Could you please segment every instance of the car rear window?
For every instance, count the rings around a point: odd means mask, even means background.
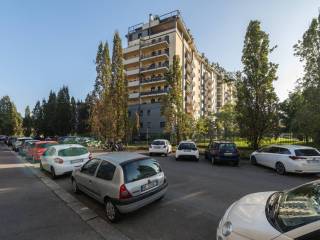
[[[183,143],[179,144],[178,150],[192,150],[196,149],[196,148],[195,144],[191,143]]]
[[[153,145],[165,145],[165,142],[163,141],[155,140],[157,141],[153,141],[152,144]]]
[[[314,149],[299,149],[295,150],[296,157],[297,156],[320,156],[319,152]]]
[[[84,154],[88,153],[88,150],[86,148],[82,147],[71,147],[69,148],[64,149],[60,150],[59,149],[58,156],[70,157],[75,156],[85,155]]]
[[[220,144],[219,149],[219,150],[224,151],[235,151],[236,149],[236,145],[231,143],[222,143],[224,144]]]
[[[142,160],[137,160],[126,163],[122,166],[124,173],[125,182],[128,183],[150,177],[159,173],[162,171],[159,164],[156,160],[152,159],[140,159]]]
[[[41,143],[43,144],[38,144],[37,147],[40,148],[47,148],[54,145],[58,145],[55,143]]]

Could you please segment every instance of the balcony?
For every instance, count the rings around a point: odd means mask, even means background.
[[[161,63],[163,64],[152,64],[146,67],[142,67],[140,70],[140,73],[145,73],[149,72],[158,71],[156,72],[167,71],[169,66],[169,65],[165,63]]]
[[[139,64],[139,56],[137,56],[132,58],[126,59],[124,60],[123,64],[127,66],[130,65],[135,65]]]
[[[129,81],[128,83],[128,87],[134,87],[139,86],[139,80],[134,80],[136,81]]]
[[[141,56],[141,62],[148,63],[148,62],[161,61],[165,61],[169,59],[169,51],[162,51],[159,53],[154,52],[151,54]]]
[[[168,93],[168,89],[162,89],[160,90],[156,90],[145,92],[141,92],[141,97],[155,96],[167,94]]]
[[[139,97],[139,93],[129,93],[129,99],[134,99]]]
[[[149,84],[150,83],[155,83],[164,82],[167,80],[163,77],[153,77],[155,78],[146,79],[142,79],[141,81],[141,85]]]
[[[126,75],[129,76],[138,75],[139,73],[139,68],[131,70],[127,70],[126,72]]]
[[[131,46],[123,49],[123,53],[124,55],[130,53],[135,52],[139,50],[139,45],[137,44],[138,45]]]
[[[146,40],[145,42],[141,44],[141,50],[148,49],[157,49],[161,48],[168,47],[169,43],[169,39],[168,37],[165,37],[161,38],[149,40]]]
[[[185,56],[186,60],[188,63],[192,63],[192,56],[190,52],[188,51],[186,51]]]

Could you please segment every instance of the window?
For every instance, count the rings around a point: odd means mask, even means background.
[[[160,128],[164,128],[165,126],[165,122],[160,122]]]
[[[143,122],[140,122],[140,128],[143,128]]]
[[[151,103],[155,103],[155,99],[151,99]]]
[[[140,115],[142,118],[143,114],[143,110],[140,110]]]
[[[232,143],[224,143],[219,145],[219,150],[223,152],[236,152],[237,150],[236,145]]]
[[[93,159],[89,161],[84,165],[83,166],[81,170],[82,173],[87,174],[93,176],[101,160],[97,159]]]
[[[147,111],[147,116],[150,116],[151,112],[151,110],[149,108]]]
[[[150,144],[153,145],[165,145],[165,141],[159,140],[155,140]]]
[[[51,156],[55,155],[56,151],[56,149],[54,148],[50,148],[45,152],[45,156]]]
[[[314,149],[297,149],[299,150],[295,150],[296,157],[297,156],[320,156],[320,153]]]
[[[288,149],[284,148],[279,148],[279,154],[283,154],[290,155],[291,153]]]
[[[278,154],[279,152],[279,148],[277,147],[272,147],[269,149],[269,153],[271,153]]]
[[[131,111],[128,111],[128,116],[131,117]]]
[[[58,156],[66,157],[70,157],[83,155],[88,153],[88,150],[86,148],[82,147],[69,147],[71,148],[68,148],[60,150],[59,149]]]
[[[116,167],[112,164],[106,161],[102,161],[102,163],[101,163],[97,173],[97,178],[100,178],[106,180],[112,180]]]
[[[197,149],[194,143],[181,143],[180,145],[179,143],[178,150],[197,150]]]
[[[147,122],[147,128],[151,128],[151,122]]]
[[[151,177],[161,172],[162,171],[159,164],[156,160],[152,159],[141,159],[143,160],[138,160],[130,162],[127,163],[122,166],[124,173],[125,178],[125,182],[128,183],[132,182]]]

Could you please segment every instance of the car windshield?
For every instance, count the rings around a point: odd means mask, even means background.
[[[179,145],[178,150],[195,150],[196,148],[195,144],[193,143],[182,143],[180,144]]]
[[[54,145],[57,145],[57,143],[41,143],[43,144],[38,144],[37,147],[40,148],[47,148]]]
[[[278,207],[276,211],[277,213],[274,218],[281,231],[284,232],[289,231],[298,227],[320,220],[320,182],[307,184],[300,187],[284,193],[279,200]]]
[[[160,140],[156,140],[152,142],[152,145],[165,145],[165,142]]]
[[[71,148],[68,148],[60,150],[59,149],[58,156],[69,157],[84,155],[84,154],[88,153],[88,150],[86,148],[82,147],[69,147]]]
[[[220,144],[219,149],[220,151],[227,152],[231,152],[236,151],[236,147],[235,144],[231,143],[222,143],[224,144]]]
[[[317,150],[313,149],[299,149],[295,150],[296,157],[297,156],[320,156],[320,154]]]
[[[125,182],[128,183],[150,177],[159,173],[162,171],[159,164],[156,160],[152,159],[140,159],[142,160],[138,160],[126,163],[122,166],[124,172]]]

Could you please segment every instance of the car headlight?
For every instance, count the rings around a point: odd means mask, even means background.
[[[232,226],[231,222],[227,222],[223,225],[222,230],[222,232],[223,236],[227,237],[228,236],[232,233]]]

